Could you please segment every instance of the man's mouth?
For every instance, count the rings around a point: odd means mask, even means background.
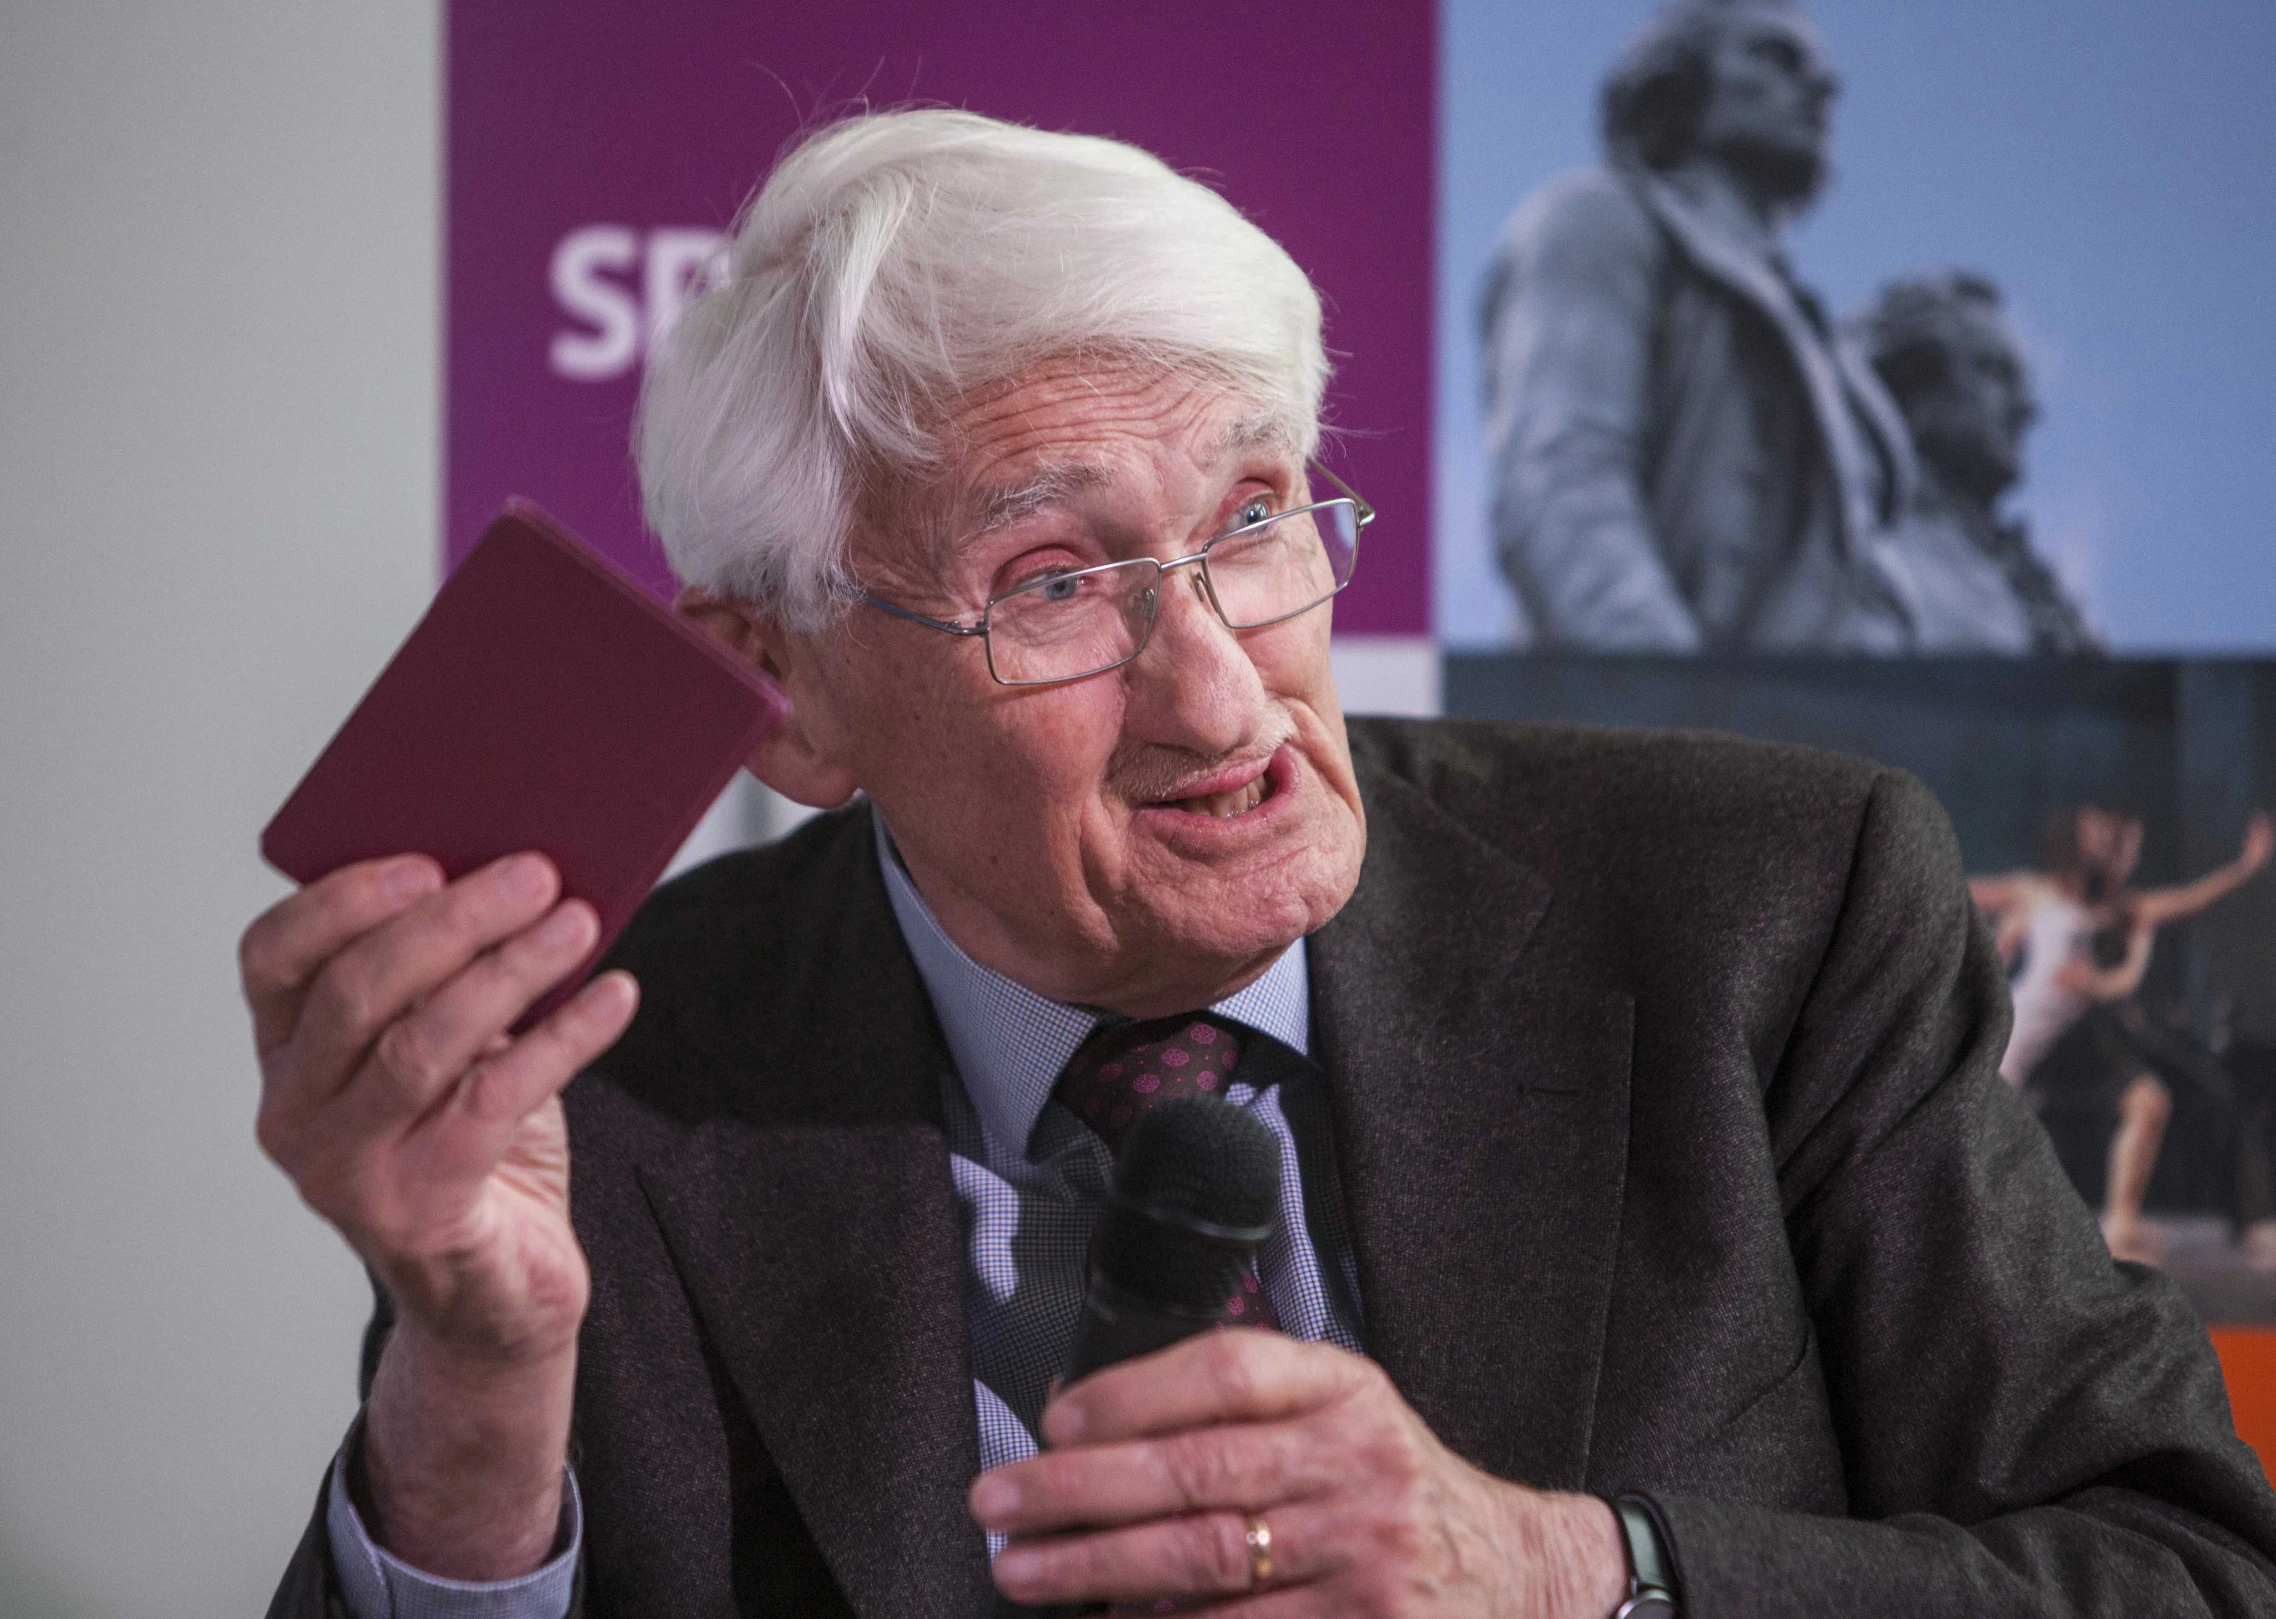
[[[1275,799],[1292,783],[1293,765],[1284,747],[1264,761],[1226,768],[1209,777],[1183,784],[1185,790],[1168,793],[1143,804],[1141,808],[1174,811],[1224,821],[1252,814]]]
[[[1245,786],[1229,791],[1172,800],[1173,806],[1186,811],[1224,819],[1246,813],[1262,803],[1268,792],[1267,778],[1261,775]]]

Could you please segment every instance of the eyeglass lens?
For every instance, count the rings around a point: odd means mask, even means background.
[[[1157,610],[1161,569],[1154,561],[1141,559],[1042,579],[994,601],[988,613],[988,654],[994,678],[1012,685],[1073,680],[1126,662],[1144,646]],[[1272,519],[1215,540],[1202,565],[1222,618],[1234,629],[1256,628],[1290,618],[1331,598],[1350,580],[1356,559],[1358,523],[1353,502],[1341,499]]]

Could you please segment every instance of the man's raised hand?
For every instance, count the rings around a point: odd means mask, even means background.
[[[568,1220],[568,1151],[559,1090],[624,1031],[638,997],[627,974],[605,973],[532,1030],[513,1038],[510,1025],[591,951],[599,921],[583,901],[561,900],[558,873],[540,856],[508,857],[446,886],[435,863],[416,855],[344,867],[271,908],[244,934],[240,958],[263,1076],[258,1138],[312,1207],[338,1228],[389,1289],[399,1317],[368,1411],[366,1455],[383,1544],[428,1572],[477,1579],[524,1571],[551,1540],[578,1330],[590,1276]]]

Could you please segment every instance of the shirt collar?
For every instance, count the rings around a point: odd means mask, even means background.
[[[933,1004],[961,1080],[990,1136],[1021,1155],[1066,1063],[1107,1015],[1094,1009],[1052,1001],[970,958],[942,929],[902,864],[881,818],[874,814],[879,861],[894,914]],[[1254,983],[1210,1008],[1213,1013],[1273,1038],[1300,1055],[1309,1055],[1308,965],[1305,941],[1299,938]]]

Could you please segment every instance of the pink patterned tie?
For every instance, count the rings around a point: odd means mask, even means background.
[[[1067,1062],[1053,1095],[1093,1129],[1117,1153],[1138,1116],[1172,1097],[1225,1094],[1238,1063],[1241,1038],[1234,1026],[1204,1013],[1148,1021],[1102,1025]],[[1278,1329],[1277,1313],[1251,1265],[1225,1309],[1230,1323]]]

